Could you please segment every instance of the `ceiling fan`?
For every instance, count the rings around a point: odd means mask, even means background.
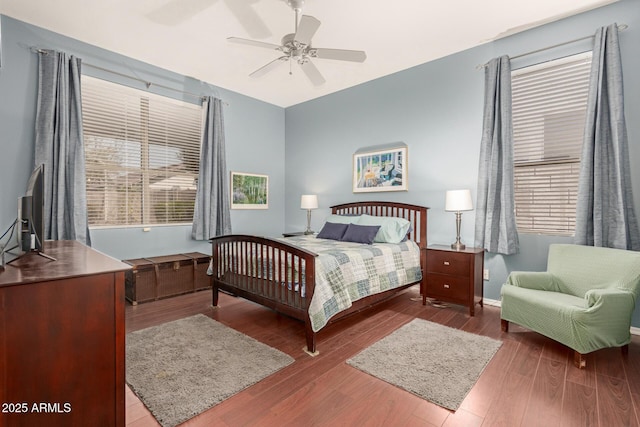
[[[366,53],[362,51],[324,48],[316,48],[311,46],[311,40],[321,24],[319,20],[311,16],[302,15],[298,21],[298,16],[301,11],[304,0],[287,0],[287,4],[295,11],[295,32],[284,36],[280,45],[253,40],[234,37],[229,37],[227,41],[235,43],[260,47],[282,52],[284,54],[251,73],[250,77],[258,78],[264,75],[276,68],[281,64],[288,61],[291,65],[294,61],[298,63],[305,74],[316,87],[326,82],[318,69],[311,60],[312,58],[329,59],[357,62],[363,62],[366,58]],[[292,74],[291,67],[288,73]]]
[[[172,26],[182,25],[214,5],[218,0],[168,0],[162,5],[150,11],[146,16],[151,21],[161,25]],[[272,35],[269,29],[254,9],[254,5],[261,0],[223,0],[223,2],[230,11],[251,37],[256,38],[265,38]]]

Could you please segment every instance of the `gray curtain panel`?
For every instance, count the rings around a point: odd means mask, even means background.
[[[483,119],[483,129],[480,152],[475,231],[475,246],[484,248],[490,252],[508,255],[518,253],[519,243],[515,218],[513,174],[513,142],[511,88],[511,70],[510,61],[507,55],[490,60],[485,69],[485,99]]]
[[[81,59],[60,52],[48,50],[39,52],[39,81],[36,120],[35,159],[36,165],[45,164],[45,238],[53,240],[77,240],[90,246],[86,201],[85,160],[83,138],[80,77]]]
[[[220,99],[208,97],[206,103],[206,114],[201,151],[200,168],[196,196],[192,229],[192,238],[196,240],[207,240],[214,237],[231,233],[229,186],[226,162],[224,127],[222,104]]]
[[[626,126],[625,122],[622,71],[617,24],[612,24],[598,29],[595,34],[586,119],[576,211],[575,243],[585,245],[640,250],[640,240],[637,221],[633,206]]]

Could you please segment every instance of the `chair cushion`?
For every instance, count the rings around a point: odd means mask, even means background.
[[[502,290],[501,318],[518,324],[544,335],[570,347],[574,348],[574,330],[571,326],[576,313],[585,311],[586,307],[583,299],[568,294],[523,288],[505,285]]]

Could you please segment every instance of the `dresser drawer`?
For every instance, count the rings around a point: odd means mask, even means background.
[[[470,272],[469,254],[450,251],[437,251],[433,250],[428,252],[427,261],[427,271],[430,273],[436,273],[454,275],[458,275],[468,277]]]
[[[438,297],[446,300],[469,301],[469,277],[464,277],[430,273],[427,276],[426,294],[430,297]]]

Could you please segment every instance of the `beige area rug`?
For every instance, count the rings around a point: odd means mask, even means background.
[[[415,319],[347,361],[352,366],[436,404],[454,411],[458,408],[490,360],[502,345],[501,341],[451,328],[421,319]]]
[[[126,379],[131,388],[149,409],[162,426],[174,426],[202,412],[292,363],[294,359],[286,354],[232,329],[204,315],[201,314],[126,334]]]

